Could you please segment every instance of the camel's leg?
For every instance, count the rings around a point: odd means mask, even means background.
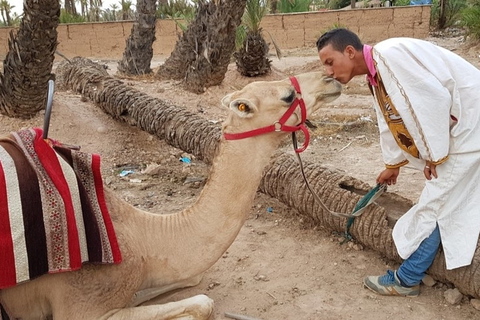
[[[192,278],[175,283],[163,287],[155,288],[151,288],[140,291],[136,293],[127,307],[132,307],[137,306],[158,296],[170,291],[187,287],[195,286],[199,284],[203,277],[203,273],[199,275]]]
[[[171,319],[196,320],[205,320],[209,319],[213,311],[213,300],[205,295],[196,295],[196,296],[182,300],[159,305],[142,306],[120,309],[112,310],[102,317],[101,320],[167,320]]]

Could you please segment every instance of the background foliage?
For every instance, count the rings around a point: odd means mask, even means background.
[[[464,29],[467,36],[480,41],[480,0],[432,0],[430,23],[433,29],[453,27]],[[133,0],[121,0],[107,8],[103,8],[100,0],[76,0],[80,5],[80,13],[75,10],[67,11],[63,0],[60,23],[79,23],[97,21],[109,21],[134,20],[136,12]],[[266,9],[267,13],[289,13],[322,10],[335,10],[350,6],[351,0],[266,0],[262,2]],[[158,19],[174,19],[183,29],[194,17],[197,0],[159,0],[157,15]],[[6,0],[0,0],[0,26],[18,26],[22,17],[12,12],[14,7]],[[410,5],[410,0],[391,0],[392,6],[403,6]],[[441,17],[441,5],[442,1],[445,5],[444,17]],[[367,7],[372,0],[364,0],[360,3]],[[380,0],[381,5],[385,4],[385,0]]]

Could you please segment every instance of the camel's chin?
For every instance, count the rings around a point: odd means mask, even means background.
[[[331,93],[323,94],[321,98],[322,102],[327,103],[331,102],[337,99],[341,94],[341,92],[333,92],[335,93]]]

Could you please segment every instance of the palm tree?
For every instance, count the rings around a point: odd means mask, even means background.
[[[12,10],[15,6],[11,6],[7,0],[1,0],[0,3],[0,11],[3,21],[6,26],[11,26],[12,24],[12,20],[10,15]]]
[[[246,9],[242,19],[243,25],[246,29],[246,36],[242,46],[239,51],[235,52],[234,56],[236,60],[237,69],[242,75],[252,77],[267,74],[271,69],[271,60],[268,59],[269,47],[262,35],[262,28],[260,28],[260,23],[267,11],[267,4],[265,0],[247,0]]]
[[[171,55],[159,69],[156,75],[163,78],[183,80],[186,89],[196,93],[202,93],[208,87],[220,84],[224,79],[232,54],[235,49],[235,33],[245,9],[246,0],[198,0],[197,5],[196,16],[178,41]]]
[[[9,49],[4,61],[4,72],[0,76],[0,113],[13,117],[26,118],[32,117],[40,110],[45,108],[48,90],[48,81],[53,78],[52,69],[57,42],[57,27],[59,23],[60,5],[58,0],[24,0],[24,14],[17,33],[10,32]]]
[[[277,6],[278,0],[270,0],[270,13],[275,14],[273,13],[277,13]]]
[[[119,10],[119,6],[116,4],[111,4],[110,8],[112,11],[112,15],[113,21],[116,21],[117,19],[116,15],[117,13],[118,8]]]
[[[100,21],[100,13],[102,5],[102,1],[100,0],[90,0],[90,8],[89,21]]]
[[[121,0],[120,5],[121,3],[122,16],[122,20],[129,20],[129,17],[130,19],[132,8],[131,10],[132,2],[128,0]]]
[[[81,7],[81,16],[87,20],[88,16],[88,0],[79,0]]]
[[[123,54],[123,58],[118,64],[118,72],[128,75],[138,75],[147,74],[152,72],[150,66],[153,55],[153,43],[155,39],[156,9],[156,0],[137,0],[137,18],[134,24],[133,24],[131,33],[126,42],[126,47]]]
[[[64,0],[64,7],[66,12],[71,15],[75,15],[76,17],[77,13],[75,4],[75,0]]]

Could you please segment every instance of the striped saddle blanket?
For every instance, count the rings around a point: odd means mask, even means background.
[[[112,223],[105,203],[103,185],[100,170],[100,157],[95,154],[88,154],[62,146],[60,142],[50,139],[43,139],[43,130],[36,128],[12,133],[0,140],[0,290],[35,278],[44,274],[78,270],[86,262],[104,264],[120,263],[121,256]]]

